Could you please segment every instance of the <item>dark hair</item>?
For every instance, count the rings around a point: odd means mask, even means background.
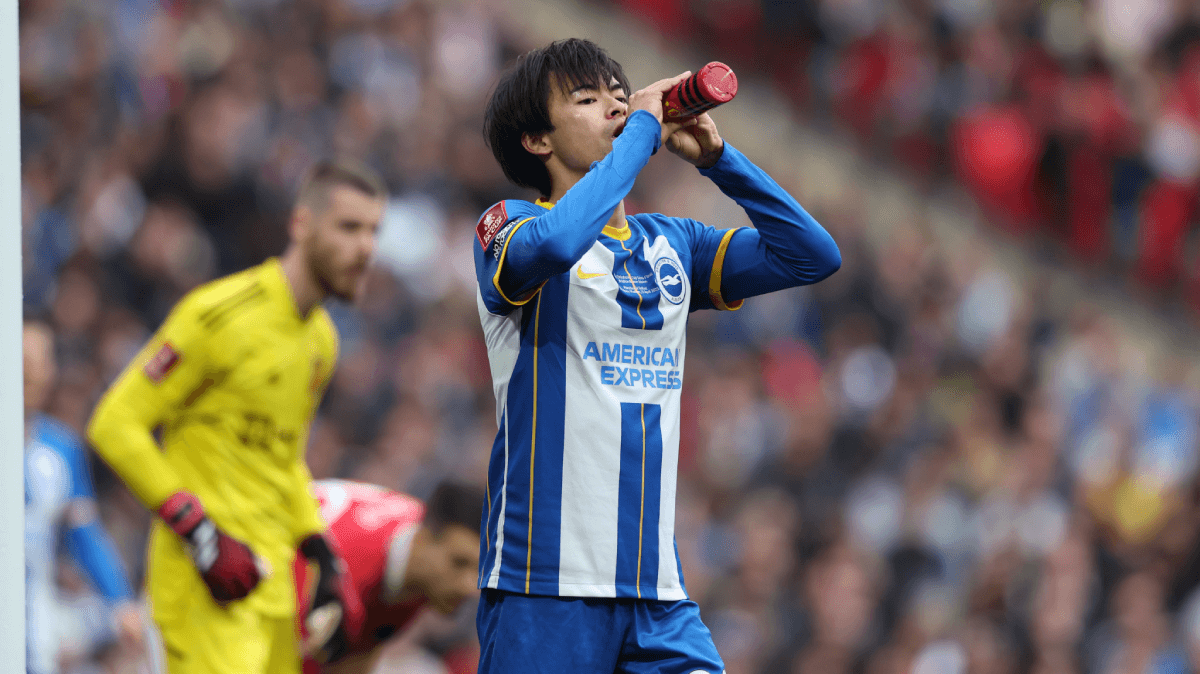
[[[427,501],[424,523],[437,535],[448,525],[458,525],[478,533],[482,525],[483,508],[486,497],[483,489],[476,486],[457,482],[446,481],[439,484]]]
[[[622,67],[597,45],[589,40],[572,38],[554,42],[545,47],[528,52],[518,58],[513,67],[502,75],[487,105],[484,123],[485,139],[508,179],[519,186],[538,190],[543,197],[549,197],[551,192],[550,177],[541,159],[526,150],[522,144],[522,134],[537,134],[554,130],[549,113],[552,74],[555,83],[568,92],[582,85],[593,85],[606,90],[614,77],[628,94],[630,87]]]
[[[382,198],[388,194],[383,181],[376,172],[365,165],[349,159],[320,160],[310,168],[303,179],[297,197],[297,204],[302,203],[317,211],[323,210],[327,204],[330,190],[335,186],[347,186],[373,198]]]

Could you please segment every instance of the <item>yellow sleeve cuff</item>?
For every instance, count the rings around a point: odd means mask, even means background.
[[[714,307],[719,310],[728,311],[736,311],[742,307],[744,300],[738,300],[726,303],[721,293],[721,283],[724,258],[727,251],[729,242],[738,228],[734,228],[725,232],[714,257],[709,282],[709,297]]]

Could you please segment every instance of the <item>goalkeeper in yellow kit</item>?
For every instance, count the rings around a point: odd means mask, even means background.
[[[340,564],[322,533],[326,530],[310,488],[312,478],[304,461],[309,426],[337,357],[337,335],[321,302],[329,295],[352,301],[371,257],[387,194],[379,178],[367,170],[350,164],[327,162],[315,166],[302,186],[289,223],[290,243],[281,257],[205,285],[187,294],[99,403],[87,431],[96,449],[145,505],[158,514],[148,547],[147,582],[153,618],[160,628],[169,672],[271,673],[300,671],[292,561],[298,548],[319,571],[311,608],[310,639],[303,649],[318,657],[340,618]],[[161,427],[161,447],[154,437]]]

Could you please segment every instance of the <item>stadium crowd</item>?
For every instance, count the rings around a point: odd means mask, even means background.
[[[604,0],[644,17],[678,43],[694,39],[706,52],[729,61],[739,72],[755,72],[774,81],[811,123],[832,125],[858,137],[866,149],[927,185],[950,175],[966,184],[989,212],[991,221],[1048,254],[1071,260],[1100,279],[1130,279],[1147,299],[1171,299],[1200,311],[1200,270],[1195,227],[1200,178],[1200,17],[1194,4],[1169,0],[1053,0],[1048,2],[972,0],[941,2],[726,0]]]
[[[895,222],[885,247],[872,245],[850,187],[840,200],[805,202],[842,248],[843,269],[822,284],[751,300],[739,312],[693,314],[683,395],[678,539],[688,591],[700,603],[730,672],[971,672],[1200,672],[1199,374],[1193,364],[1127,340],[1118,322],[1086,304],[1064,312],[1041,279],[1010,277],[983,243],[947,251],[921,220]],[[505,182],[480,135],[482,104],[500,67],[532,44],[496,3],[370,0],[29,0],[20,6],[23,271],[26,313],[44,317],[56,328],[60,378],[47,410],[80,433],[97,398],[185,290],[281,251],[290,193],[311,161],[337,151],[363,158],[386,177],[392,196],[361,306],[330,306],[342,338],[341,359],[313,431],[308,455],[313,475],[361,479],[424,497],[443,476],[482,480],[495,428],[492,391],[476,306],[471,254],[475,220],[494,201],[520,193]],[[951,163],[949,141],[971,120],[1026,120],[1034,140],[1060,135],[1060,174],[1029,170],[1032,177],[1058,176],[1061,223],[1073,223],[1081,189],[1098,189],[1085,172],[1135,166],[1151,194],[1188,192],[1199,158],[1175,156],[1189,145],[1162,140],[1143,156],[1137,139],[1196,132],[1169,105],[1142,119],[1119,104],[1120,76],[1084,45],[1072,59],[1033,59],[1053,44],[998,20],[960,29],[957,14],[928,36],[867,1],[812,5],[833,15],[854,7],[876,23],[826,30],[807,42],[796,81],[841,82],[836,89],[809,92],[874,139],[925,136],[929,172]],[[64,560],[59,571],[65,672],[141,672],[143,658],[113,639],[81,574]],[[743,224],[741,213],[687,165],[663,155],[650,163],[628,203],[633,209],[687,215],[720,227]],[[429,625],[383,660],[381,671],[472,671],[473,612]],[[101,463],[92,463],[102,517],[135,581],[140,580],[148,515]],[[1036,84],[1108,102],[1115,116],[1063,117],[1057,107],[1038,123],[1023,117],[1048,99],[1018,94]],[[794,25],[765,17],[793,3],[705,2],[706,11],[747,10],[763,32]],[[993,85],[990,117],[959,117],[974,86]],[[912,56],[905,78],[867,67],[899,54]],[[1012,72],[1025,58],[1059,74],[1013,80]],[[1146,198],[1122,236],[1147,237]],[[863,61],[859,79],[828,76],[852,57]],[[1134,254],[1115,233],[1101,256]],[[803,196],[803,175],[779,175],[784,186]],[[722,56],[766,42],[719,43]],[[1130,204],[1104,200],[1116,223]],[[1157,84],[1190,82],[1183,71]],[[784,62],[792,43],[775,41]],[[903,95],[920,84],[925,98]]]

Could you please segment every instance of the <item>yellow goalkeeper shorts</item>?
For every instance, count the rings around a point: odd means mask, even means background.
[[[276,616],[264,614],[245,601],[236,601],[223,608],[215,602],[184,552],[155,550],[148,560],[147,587],[151,612],[161,643],[160,655],[169,674],[299,674],[301,670],[298,625],[294,615]]]
[[[295,619],[280,618],[262,615],[236,601],[224,610],[211,601],[198,601],[186,619],[165,623],[156,618],[166,670],[170,674],[300,674],[301,667]]]

